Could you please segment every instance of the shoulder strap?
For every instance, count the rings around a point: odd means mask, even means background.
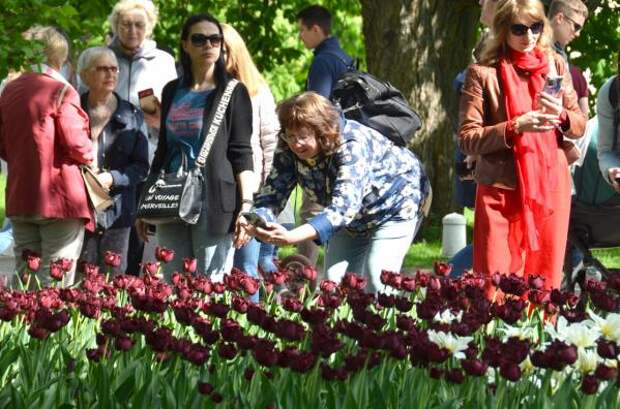
[[[233,92],[239,81],[235,79],[231,79],[227,84],[224,91],[214,102],[215,109],[211,109],[209,113],[209,120],[204,123],[209,124],[207,133],[201,149],[195,161],[196,166],[201,168],[205,166],[206,161],[221,124],[224,119]],[[208,128],[203,126],[203,130]]]
[[[612,151],[616,151],[618,140],[618,131],[620,124],[620,110],[618,106],[618,102],[620,90],[620,86],[617,74],[612,81],[609,88],[609,100],[610,104],[614,110],[613,126],[614,134],[612,145]]]
[[[351,62],[349,63],[340,55],[334,52],[329,51],[325,51],[322,53],[327,54],[335,57],[339,60],[344,64],[348,71],[355,71],[357,70],[359,65],[359,61],[356,59],[352,58]]]
[[[70,85],[69,83],[64,83],[64,85],[59,94],[56,105],[56,110],[58,111],[62,105],[64,98],[65,95]]]

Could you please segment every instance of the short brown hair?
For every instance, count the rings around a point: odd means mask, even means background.
[[[570,18],[572,16],[576,15],[581,15],[584,19],[588,19],[588,9],[586,5],[580,0],[554,0],[550,3],[548,14],[550,20],[552,18],[560,12]]]
[[[309,129],[314,133],[323,152],[329,154],[333,153],[341,142],[339,119],[339,112],[326,98],[314,92],[309,91],[292,97],[285,100],[279,104],[277,110],[282,132],[291,130],[296,131],[303,129]]]

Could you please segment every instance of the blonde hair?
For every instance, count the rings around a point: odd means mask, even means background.
[[[560,12],[566,16],[570,18],[575,15],[580,15],[587,20],[589,12],[587,6],[580,0],[553,0],[550,5],[548,14],[550,19],[551,19]]]
[[[502,55],[506,53],[508,47],[507,42],[511,26],[516,18],[520,16],[526,16],[531,20],[543,22],[544,26],[537,43],[537,48],[547,54],[552,54],[552,30],[549,23],[545,15],[543,4],[538,0],[499,0],[491,29],[491,34],[481,53],[480,59],[480,63],[484,65],[492,65],[496,63]]]
[[[60,69],[68,59],[69,49],[68,39],[57,28],[50,26],[34,26],[26,31],[23,35],[25,39],[33,41],[38,41],[42,43],[44,47],[44,53],[46,57],[46,63],[56,69]]]
[[[157,22],[158,18],[158,11],[152,1],[144,0],[120,0],[114,7],[108,18],[109,24],[110,22],[112,32],[116,35],[118,34],[118,26],[121,14],[137,9],[145,12],[147,23],[145,29],[147,38],[150,37]]]
[[[239,33],[230,25],[225,23],[221,23],[224,40],[224,49],[226,57],[226,68],[227,72],[246,86],[251,97],[253,97],[258,94],[260,88],[267,85],[265,80],[258,70],[249,52],[245,43]]]
[[[298,131],[301,129],[307,129],[313,132],[324,153],[331,154],[336,150],[341,141],[339,125],[339,114],[337,110],[329,100],[317,93],[310,91],[288,98],[279,104],[277,110],[279,120],[281,127],[281,132],[290,131]]]

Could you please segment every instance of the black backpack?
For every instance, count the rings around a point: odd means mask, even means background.
[[[345,118],[357,121],[380,132],[398,146],[407,146],[416,132],[421,128],[422,124],[420,117],[409,105],[401,92],[389,83],[381,80],[368,73],[359,71],[344,61],[340,55],[333,54],[347,65],[349,70],[333,86],[330,100],[337,106],[341,108]]]

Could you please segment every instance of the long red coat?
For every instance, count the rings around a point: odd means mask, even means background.
[[[59,108],[58,101],[64,83],[54,78],[52,74],[26,73],[8,84],[0,97],[0,155],[8,164],[8,178],[6,192],[6,216],[40,216],[46,218],[82,218],[90,226],[92,219],[85,186],[78,165],[90,163],[92,159],[92,145],[89,135],[88,115],[80,108],[79,96],[73,87],[68,86]],[[54,116],[58,116],[59,129],[55,130]]]

